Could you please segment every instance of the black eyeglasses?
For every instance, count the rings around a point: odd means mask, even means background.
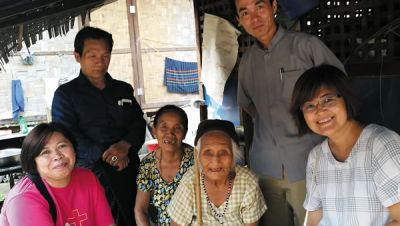
[[[327,94],[319,99],[317,102],[305,102],[300,108],[300,110],[304,113],[313,113],[317,111],[318,106],[322,108],[329,108],[335,106],[336,106],[338,99],[341,98],[341,95],[337,94]]]

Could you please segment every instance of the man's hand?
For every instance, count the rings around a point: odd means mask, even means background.
[[[113,166],[117,167],[117,170],[120,171],[127,167],[130,161],[128,156],[129,150],[131,146],[130,144],[123,140],[122,140],[118,142],[114,144],[113,144],[104,152],[102,157],[104,161]]]

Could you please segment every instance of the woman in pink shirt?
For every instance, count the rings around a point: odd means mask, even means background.
[[[103,189],[92,172],[88,170],[74,167],[76,158],[75,151],[75,143],[73,138],[69,132],[59,124],[55,123],[51,123],[47,124],[43,123],[35,127],[23,141],[21,155],[21,165],[23,170],[29,174],[34,176],[38,176],[43,183],[55,205],[56,215],[56,224],[53,220],[48,201],[44,197],[39,191],[35,184],[27,177],[22,178],[11,190],[8,194],[0,214],[0,225],[6,226],[10,225],[15,226],[38,225],[45,226],[49,225],[63,226],[70,225],[93,226],[106,226],[115,225]]]

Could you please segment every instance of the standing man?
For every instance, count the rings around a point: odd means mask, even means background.
[[[345,71],[343,65],[325,45],[316,37],[304,33],[287,31],[275,23],[274,19],[278,6],[276,0],[231,0],[235,5],[237,19],[241,26],[257,40],[242,57],[239,69],[238,104],[254,118],[254,134],[250,154],[250,167],[260,177],[260,185],[269,208],[261,221],[260,225],[286,226],[301,225],[304,220],[305,211],[302,206],[306,191],[305,186],[306,164],[308,153],[316,144],[320,142],[321,138],[314,135],[297,136],[298,132],[289,111],[289,106],[294,84],[299,76],[307,69],[322,64],[331,64]]]
[[[60,86],[55,92],[52,107],[52,120],[63,124],[70,129],[77,141],[77,166],[88,168],[94,172],[104,187],[113,216],[118,226],[130,226],[135,225],[134,214],[134,207],[136,192],[136,179],[139,164],[138,151],[144,142],[146,122],[143,118],[143,112],[133,96],[133,90],[132,86],[124,82],[113,79],[107,72],[110,61],[113,44],[112,34],[100,29],[86,26],[77,33],[74,43],[74,57],[81,67],[79,76],[71,81]]]

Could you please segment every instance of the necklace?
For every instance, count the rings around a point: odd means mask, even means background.
[[[228,180],[229,180],[228,188],[228,192],[223,211],[221,214],[217,212],[213,206],[210,200],[205,186],[204,176],[205,175],[201,174],[201,178],[203,186],[203,190],[206,196],[207,203],[211,210],[211,212],[214,218],[219,222],[221,226],[224,224],[224,219],[223,219],[226,212],[228,206],[229,200],[231,193],[233,180],[232,176],[229,176]]]
[[[169,183],[173,181],[174,181],[176,174],[172,176],[164,175],[162,171],[162,167],[163,153],[161,150],[162,149],[157,149],[157,153],[158,151],[160,152],[159,156],[160,157],[155,159],[157,160],[156,162],[159,174],[161,180],[166,182]],[[179,172],[180,165],[182,158],[182,153],[179,159],[178,172]]]

